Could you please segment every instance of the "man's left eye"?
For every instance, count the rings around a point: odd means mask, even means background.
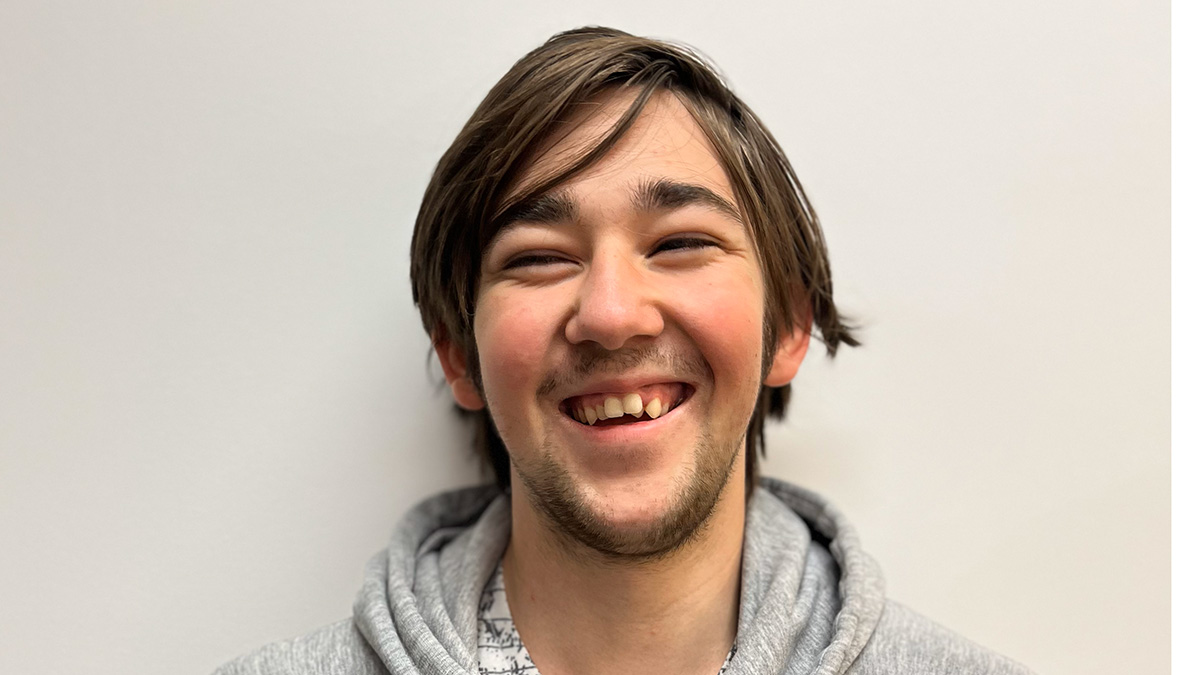
[[[696,237],[679,237],[664,241],[657,246],[654,251],[655,253],[671,251],[690,250],[696,250],[704,248],[717,246],[716,242],[706,238]]]

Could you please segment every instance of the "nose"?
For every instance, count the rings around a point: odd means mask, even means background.
[[[660,307],[661,292],[654,285],[649,272],[628,256],[616,251],[597,253],[588,266],[579,286],[576,309],[566,324],[566,337],[573,345],[591,341],[610,351],[619,349],[635,338],[658,336],[663,330],[664,322]]]

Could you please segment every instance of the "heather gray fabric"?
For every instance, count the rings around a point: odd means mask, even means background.
[[[988,651],[885,599],[883,581],[875,562],[861,550],[857,536],[841,515],[816,494],[780,481],[763,478],[747,510],[737,645],[727,675],[800,674],[824,675],[1029,674],[1022,666]],[[445,493],[419,504],[402,520],[389,545],[370,562],[363,587],[354,606],[354,617],[303,637],[266,646],[219,669],[216,675],[357,675],[414,674],[476,675],[478,601],[506,546],[510,525],[509,498],[488,486]]]

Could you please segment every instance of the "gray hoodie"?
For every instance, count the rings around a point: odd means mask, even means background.
[[[736,654],[728,666],[727,675],[806,674],[818,675],[1029,674],[1021,665],[984,649],[885,598],[883,580],[874,560],[861,550],[856,533],[836,510],[813,492],[765,477],[749,502],[746,519]],[[440,494],[413,508],[397,528],[387,549],[376,555],[368,565],[365,582],[355,603],[353,617],[299,638],[265,646],[220,668],[216,675],[296,675],[477,674],[477,620],[480,595],[505,550],[510,530],[510,501],[494,487],[476,487]]]

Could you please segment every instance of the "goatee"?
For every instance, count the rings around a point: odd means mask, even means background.
[[[718,447],[709,434],[699,440],[693,454],[693,463],[672,488],[674,498],[664,511],[650,523],[638,526],[625,526],[611,522],[589,505],[568,470],[556,461],[554,448],[542,447],[538,460],[525,465],[513,463],[514,472],[529,495],[534,510],[570,553],[580,545],[609,561],[627,563],[644,563],[664,559],[682,549],[704,532],[738,462],[742,438],[737,438],[737,447]]]

